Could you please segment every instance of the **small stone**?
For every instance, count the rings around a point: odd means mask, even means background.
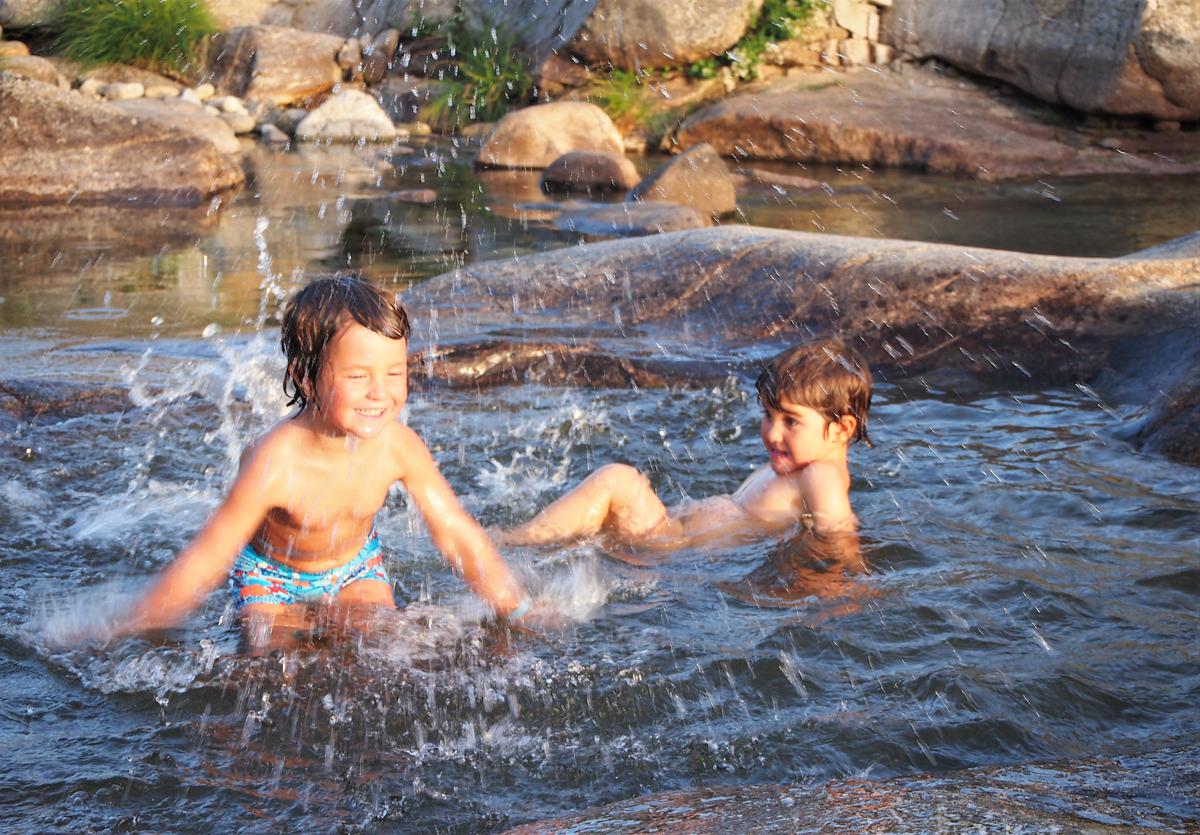
[[[864,38],[851,38],[840,42],[839,47],[839,52],[842,59],[847,66],[859,66],[869,64],[871,60],[871,43]]]
[[[420,121],[414,121],[406,125],[411,136],[427,136],[433,133],[432,127],[428,123]]]
[[[221,112],[219,109],[211,105],[204,105],[204,110],[214,116],[219,116]]]
[[[263,142],[273,145],[280,145],[289,143],[289,136],[283,131],[275,125],[270,123],[265,123],[258,126],[258,132]]]
[[[23,42],[17,41],[0,41],[0,58],[25,56],[30,54],[28,47]]]
[[[839,66],[841,63],[841,58],[839,54],[839,41],[835,40],[826,40],[821,55],[821,59],[824,64],[831,66]]]
[[[90,96],[102,96],[106,85],[102,82],[94,78],[88,78],[81,82],[78,88],[82,94]]]
[[[1157,132],[1164,133],[1175,133],[1181,131],[1182,125],[1180,121],[1165,120],[1161,120],[1155,123],[1154,128]]]
[[[246,108],[241,99],[236,96],[229,95],[222,98],[210,100],[210,103],[225,113],[246,113]]]
[[[246,113],[242,112],[234,112],[224,111],[220,113],[220,118],[228,124],[235,134],[241,135],[253,132],[257,126],[253,117]]]
[[[204,105],[200,98],[193,89],[182,89],[177,97],[182,101],[198,106]]]
[[[345,70],[352,70],[360,64],[362,59],[362,45],[357,38],[348,38],[339,50],[335,59],[339,67]]]
[[[203,101],[213,97],[215,94],[215,87],[211,83],[205,82],[196,86],[193,91],[199,99]]]
[[[104,94],[105,98],[111,101],[117,101],[143,98],[145,90],[144,85],[139,82],[115,82],[109,84],[105,87]]]
[[[145,91],[145,97],[152,99],[164,99],[177,97],[180,92],[179,88],[169,85],[160,85],[149,86]]]

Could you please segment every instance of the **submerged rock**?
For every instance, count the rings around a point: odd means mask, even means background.
[[[36,380],[9,380],[0,382],[0,414],[22,423],[33,422],[46,423],[87,415],[125,411],[131,407],[127,391],[110,387],[92,387],[71,383]]]
[[[577,814],[508,829],[509,835],[572,832],[685,832],[697,834],[736,832],[777,833],[813,832],[830,833],[850,832],[911,834],[975,832],[1050,832],[1122,835],[1168,831],[1190,831],[1197,818],[1190,796],[1197,783],[1197,749],[1193,747],[1115,757],[986,768],[941,775],[919,775],[876,780],[845,778],[819,783],[724,786],[658,793],[625,800]]]
[[[659,202],[628,202],[621,204],[591,204],[580,207],[568,207],[554,218],[555,228],[591,238],[632,237],[706,227],[712,224],[710,215],[691,207]]]
[[[545,168],[567,152],[579,150],[596,151],[623,154],[623,141],[613,122],[603,110],[589,103],[564,101],[530,107],[508,113],[498,123],[478,154],[477,161],[479,165],[504,168]]]
[[[207,140],[174,126],[155,122],[151,128],[117,108],[47,85],[0,72],[0,191],[0,203],[91,202],[197,203],[241,185],[245,178],[241,166]]]
[[[1066,176],[1127,173],[1174,174],[1193,172],[1197,168],[1152,155],[1144,157],[1086,146],[1079,136],[1035,121],[1033,117],[969,81],[953,81],[925,71],[890,72],[857,69],[840,75],[841,82],[816,87],[793,81],[781,82],[758,92],[737,95],[691,114],[678,129],[674,140],[684,148],[707,142],[723,155],[741,158],[897,167],[993,180],[1025,176]]]

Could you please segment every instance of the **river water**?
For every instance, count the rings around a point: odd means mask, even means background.
[[[716,585],[799,558],[796,540],[683,553],[657,565],[629,565],[584,544],[552,552],[509,553],[562,628],[531,636],[491,625],[444,564],[399,490],[390,497],[379,524],[402,611],[373,631],[260,657],[245,654],[222,591],[180,629],[105,646],[61,647],[61,637],[114,613],[186,542],[218,500],[243,444],[285,414],[275,316],[290,289],[324,269],[352,267],[399,288],[464,263],[577,244],[526,204],[542,200],[528,175],[474,175],[462,150],[442,143],[414,151],[394,169],[366,149],[254,154],[252,187],[221,212],[99,213],[0,219],[0,347],[6,387],[68,404],[0,422],[0,624],[0,796],[8,831],[491,831],[649,792],[683,787],[891,776],[1192,746],[1197,730],[1200,501],[1195,470],[1131,450],[1111,435],[1123,416],[1087,389],[1000,391],[956,378],[883,383],[871,417],[876,449],[853,449],[851,464],[869,574],[798,589],[790,606],[750,606]],[[408,414],[468,508],[489,526],[516,522],[602,462],[621,459],[646,468],[667,501],[729,491],[762,460],[751,381],[733,372],[725,383],[638,391],[517,386],[477,392],[417,387]],[[742,201],[746,220],[763,224],[1071,254],[1116,255],[1191,231],[1196,183],[1121,180],[993,185],[821,170],[831,189],[799,196],[764,190]],[[1200,822],[1196,805],[1149,797],[1158,825],[1177,829]],[[397,189],[433,186],[441,196],[428,207],[397,202]]]

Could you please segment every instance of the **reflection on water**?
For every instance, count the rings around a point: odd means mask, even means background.
[[[146,230],[128,220],[126,237],[82,222],[36,240],[0,234],[0,356],[5,378],[128,391],[127,403],[98,397],[104,408],[67,409],[86,395],[64,387],[39,394],[52,410],[0,414],[0,555],[6,576],[0,592],[0,750],[5,751],[0,793],[10,825],[30,831],[117,829],[275,831],[493,829],[676,786],[880,776],[1159,749],[1195,734],[1198,512],[1194,470],[1135,453],[1108,438],[1115,419],[1084,392],[965,392],[882,386],[874,416],[880,447],[851,453],[863,566],[792,540],[686,552],[648,566],[612,560],[587,543],[551,553],[512,552],[542,604],[562,613],[564,629],[530,636],[490,624],[439,556],[401,492],[390,496],[379,526],[402,610],[390,621],[343,635],[324,625],[299,648],[257,658],[245,656],[223,591],[179,630],[104,647],[61,649],[58,638],[117,608],[190,537],[220,497],[245,442],[285,414],[274,331],[275,289],[304,282],[320,269],[354,268],[398,289],[458,264],[575,243],[512,201],[541,202],[515,174],[501,192],[468,170],[464,150],[432,144],[404,162],[346,148],[279,155],[255,149],[250,188],[212,223]],[[638,464],[669,503],[727,492],[763,461],[749,379],[709,388],[636,390],[504,387],[469,393],[434,389],[413,398],[409,416],[469,509],[489,525],[512,524],[607,460]],[[1021,187],[955,183],[968,208],[949,207],[945,182],[871,180],[872,191],[847,191],[858,176],[825,172],[833,191],[794,196],[789,224],[819,219],[829,230],[915,237],[929,221],[988,233],[1025,249],[1023,215],[990,212],[996,200],[1020,207]],[[1071,212],[1114,185],[1058,184],[1060,228],[1037,231],[1067,252],[1177,234],[1129,184],[1131,198],[1080,240]],[[430,206],[392,202],[387,193],[433,184],[443,196]],[[744,199],[750,220],[783,211],[780,200]],[[123,310],[124,319],[78,314]]]

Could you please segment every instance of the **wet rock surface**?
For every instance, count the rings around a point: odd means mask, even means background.
[[[159,205],[197,203],[241,185],[245,178],[241,167],[208,140],[166,124],[141,122],[118,109],[44,84],[0,72],[0,111],[6,116],[0,123],[0,204],[137,201]]]
[[[195,135],[213,144],[222,154],[240,154],[241,147],[233,130],[226,121],[209,113],[205,110],[180,99],[153,99],[142,98],[111,103],[112,106],[140,120],[175,128]]]
[[[118,388],[86,386],[73,383],[15,379],[0,382],[0,431],[11,431],[17,424],[30,422],[49,423],[90,414],[120,412],[131,408],[127,391]]]
[[[1172,334],[1195,334],[1200,328],[1200,296],[1195,283],[1195,257],[1099,259],[1070,258],[896,241],[864,239],[730,226],[578,247],[512,261],[487,262],[432,280],[413,291],[411,303],[455,311],[456,326],[475,333],[490,327],[537,327],[544,315],[585,330],[606,322],[618,332],[691,334],[719,344],[745,345],[771,341],[790,342],[807,334],[836,331],[853,340],[886,379],[952,369],[1018,385],[1054,385],[1138,375],[1133,346],[1150,346]],[[1175,456],[1193,461],[1200,452],[1200,433],[1170,429],[1183,443],[1162,443]],[[1163,411],[1172,421],[1187,420],[1188,411]],[[1173,353],[1163,362],[1173,368],[1180,357]],[[1152,437],[1153,425],[1141,437]]]
[[[674,139],[684,148],[707,142],[724,155],[743,158],[894,167],[994,180],[1026,176],[1075,176],[1091,174],[1177,174],[1197,171],[1196,165],[1149,154],[1141,156],[1091,145],[1086,137],[1040,122],[1014,103],[973,82],[949,79],[926,70],[911,69],[904,72],[852,70],[838,76],[836,81],[786,81],[731,97],[692,114],[678,129]]]
[[[846,832],[866,833],[1053,832],[1110,835],[1190,830],[1200,819],[1195,797],[1200,785],[1200,749],[1186,748],[1127,756],[974,770],[941,776],[902,777],[882,780],[842,779],[816,785],[802,783],[742,786],[723,786],[654,794],[616,803],[580,814],[508,829],[509,835],[532,835],[555,832],[635,832],[743,833]]]
[[[573,151],[560,156],[544,172],[541,180],[543,188],[550,190],[577,191],[625,191],[636,185],[639,179],[636,167],[624,154],[592,151]]]

